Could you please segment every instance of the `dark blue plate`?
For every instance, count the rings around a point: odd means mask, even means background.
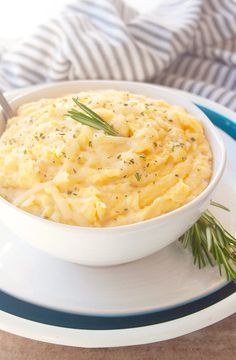
[[[121,329],[139,327],[161,323],[177,319],[195,313],[219,302],[236,292],[236,284],[232,282],[228,282],[221,288],[203,297],[194,300],[185,304],[179,305],[158,311],[152,311],[129,315],[119,315],[105,316],[85,315],[59,311],[39,306],[16,298],[0,290],[0,310],[13,315],[36,322],[60,327],[77,329],[100,330]],[[236,123],[231,119],[204,106],[196,104],[208,117],[212,122],[236,140]]]

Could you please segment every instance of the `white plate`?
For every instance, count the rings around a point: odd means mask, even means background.
[[[208,325],[234,313],[236,309],[236,286],[219,277],[216,269],[208,267],[199,271],[193,264],[191,253],[183,250],[180,244],[176,243],[149,257],[129,264],[106,268],[92,268],[75,265],[51,257],[18,240],[7,228],[0,224],[1,237],[0,244],[0,328],[21,335],[40,340],[67,345],[95,347],[131,345],[163,340],[181,335]],[[232,233],[236,232],[235,216],[236,212],[236,142],[224,133],[223,135],[229,155],[225,174],[214,195],[214,200],[223,203],[231,209],[231,213],[226,213],[220,210],[213,210]],[[230,119],[234,117],[233,113],[211,102],[191,96],[197,103],[222,114]],[[233,122],[222,117],[222,125],[219,118],[215,119],[230,133],[234,133],[235,129]]]

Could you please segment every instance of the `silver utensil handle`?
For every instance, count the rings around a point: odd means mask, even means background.
[[[13,116],[13,111],[9,104],[4,96],[0,90],[0,103],[2,107],[4,113],[7,118],[7,119]]]

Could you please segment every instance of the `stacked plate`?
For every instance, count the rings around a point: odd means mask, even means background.
[[[168,339],[182,335],[209,325],[234,313],[236,309],[236,285],[219,277],[217,269],[208,267],[200,271],[193,263],[192,255],[177,242],[157,253],[144,259],[124,265],[104,268],[96,268],[81,266],[59,260],[31,247],[17,238],[0,223],[1,238],[0,243],[0,328],[13,333],[35,339],[55,343],[75,346],[96,347],[120,346],[146,343]],[[228,230],[235,235],[236,229],[235,219],[236,211],[236,142],[236,122],[234,113],[207,100],[184,93],[203,110],[206,114],[220,129],[227,148],[228,158],[225,174],[214,195],[214,200],[222,203],[231,209],[230,214],[217,209],[212,209]],[[12,92],[9,97],[16,96]]]

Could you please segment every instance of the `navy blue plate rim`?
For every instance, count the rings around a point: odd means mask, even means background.
[[[71,313],[48,308],[19,299],[5,292],[0,290],[0,310],[4,312],[21,318],[48,325],[72,329],[97,330],[114,330],[132,328],[147,326],[175,320],[192,314],[209,307],[225,299],[236,292],[236,284],[230,281],[220,288],[204,296],[183,304],[179,304],[165,309],[142,312],[134,314],[102,315],[88,315]],[[234,139],[236,140],[236,123],[229,118],[205,106],[196,104],[211,120],[213,123],[224,131]]]

